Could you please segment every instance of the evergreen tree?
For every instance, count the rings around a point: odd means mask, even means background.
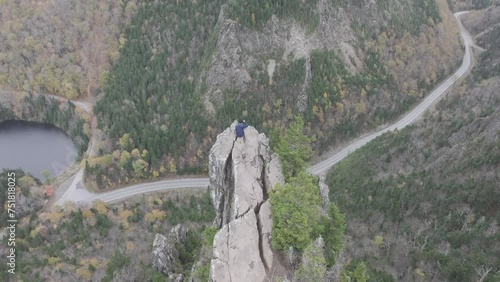
[[[314,242],[312,242],[308,245],[304,251],[301,264],[296,272],[294,277],[296,281],[304,282],[313,281],[322,281],[326,271],[326,263],[325,258],[323,254],[323,243],[321,239],[319,239]]]
[[[315,137],[309,137],[303,133],[304,127],[303,117],[297,116],[287,131],[281,136],[278,131],[274,131],[272,134],[271,148],[279,155],[282,162],[285,179],[290,179],[295,176],[296,176],[308,166],[308,162],[313,153],[311,146],[311,142],[315,141]]]
[[[340,281],[343,282],[367,282],[370,278],[370,276],[366,273],[367,269],[365,263],[361,262],[359,263],[358,263],[355,269],[351,271],[347,269],[344,269],[341,274],[341,278]],[[350,265],[346,267],[350,269]]]
[[[323,235],[325,246],[325,255],[327,262],[327,266],[330,267],[334,265],[337,257],[339,253],[344,247],[344,241],[343,239],[346,227],[346,222],[345,215],[341,213],[337,206],[333,203],[330,203],[329,212],[329,218],[324,216],[323,221],[324,230]]]
[[[288,249],[290,246],[301,251],[310,243],[312,234],[320,228],[319,219],[321,204],[318,187],[314,177],[302,171],[294,178],[284,185],[277,185],[270,195],[270,200],[273,217],[273,228],[272,232],[273,238],[273,247],[279,250]]]

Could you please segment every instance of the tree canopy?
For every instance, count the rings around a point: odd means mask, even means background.
[[[289,182],[284,185],[278,185],[271,193],[270,198],[271,208],[273,216],[273,228],[272,232],[273,238],[273,248],[281,250],[293,247],[299,250],[303,250],[311,242],[312,236],[319,227],[319,217],[321,206],[321,202],[318,188],[314,178],[302,171],[297,176],[292,178]]]
[[[325,245],[325,255],[327,266],[330,267],[336,263],[336,259],[338,255],[344,247],[344,237],[346,226],[346,219],[344,214],[340,212],[338,208],[335,204],[331,203],[329,207],[328,213],[329,217],[322,217],[322,224],[324,228],[322,235]]]
[[[326,263],[322,248],[323,247],[322,240],[320,239],[310,243],[305,249],[302,258],[302,262],[300,266],[296,272],[294,277],[296,281],[322,281],[324,276],[326,272]]]
[[[295,176],[296,176],[308,166],[308,162],[314,152],[311,147],[311,143],[315,141],[315,137],[309,137],[303,133],[304,129],[304,122],[302,117],[296,115],[295,120],[284,134],[280,134],[277,130],[273,131],[272,136],[271,146],[275,152],[279,155],[282,162],[284,175],[287,180]]]

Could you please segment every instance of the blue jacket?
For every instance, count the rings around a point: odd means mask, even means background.
[[[239,123],[237,124],[235,130],[237,138],[238,137],[244,137],[244,129],[248,127],[248,125],[245,121],[244,123]]]

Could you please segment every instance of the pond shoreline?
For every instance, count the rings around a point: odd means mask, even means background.
[[[75,144],[68,134],[56,126],[51,124],[23,120],[12,119],[0,122],[0,169],[13,169],[20,168],[43,181],[41,174],[42,169],[51,171],[50,177],[57,177],[74,165],[77,158],[77,152]]]

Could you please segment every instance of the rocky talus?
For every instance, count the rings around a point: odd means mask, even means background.
[[[230,127],[217,136],[217,140],[210,152],[209,163],[209,174],[213,201],[217,211],[216,223],[219,229],[214,238],[214,244],[213,257],[211,261],[210,281],[267,281],[283,273],[286,269],[281,263],[276,253],[271,246],[271,236],[272,220],[270,206],[268,200],[268,192],[279,183],[284,183],[280,162],[277,155],[272,153],[269,146],[269,139],[251,126],[245,129],[246,141],[241,138],[236,140],[234,130],[236,121]]]

